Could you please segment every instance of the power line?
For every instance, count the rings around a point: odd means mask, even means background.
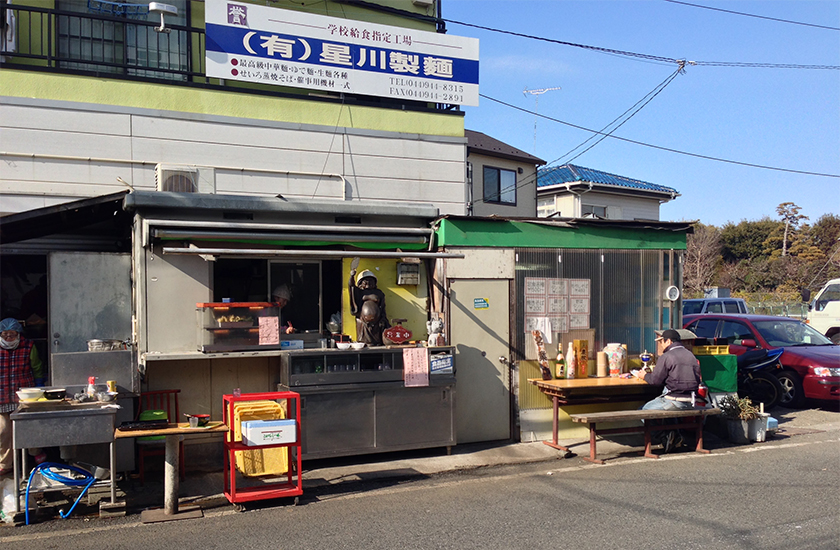
[[[602,132],[611,127],[613,127],[608,134],[601,134],[601,138],[579,154],[564,162],[564,164],[571,162],[591,149],[635,115],[659,94],[679,74],[685,72],[680,67],[677,70],[632,106],[600,130]],[[511,189],[516,190],[531,184],[538,178],[536,173],[518,183],[499,190],[499,195],[510,191]],[[553,165],[562,159],[580,148],[600,134],[595,133],[582,143],[560,157],[547,163],[546,167]],[[487,202],[483,198],[472,201],[472,204]],[[621,121],[620,123],[616,125],[617,121]]]
[[[622,141],[646,147],[692,157],[737,165],[783,172],[825,177],[840,178],[840,175],[799,170],[763,165],[738,161],[683,151],[676,149],[655,145],[610,134],[605,134],[596,130],[577,125],[545,115],[541,115],[528,110],[491,97],[484,94],[479,94],[481,97],[508,107],[517,110],[547,119],[570,127],[588,132],[604,135]]]
[[[840,66],[828,65],[784,64],[765,63],[705,61],[689,61],[672,58],[599,47],[569,42],[490,27],[448,19],[442,19],[449,23],[505,34],[562,45],[595,51],[601,53],[629,57],[642,60],[681,65],[690,64],[690,65],[728,67],[751,68],[800,69],[817,70],[840,70]]]
[[[808,23],[789,20],[740,12],[685,2],[677,0],[663,0],[667,2],[688,6],[716,11],[733,14],[750,17],[768,20],[786,23],[812,27],[825,29],[829,30],[840,31],[840,28]]]
[[[680,74],[684,72],[683,68],[679,68],[643,98],[632,107],[601,129],[601,133],[611,126],[614,126],[606,133],[601,135],[600,139],[573,157],[565,161],[565,163],[570,163],[590,150],[614,132],[628,121],[634,116],[660,93]],[[594,134],[581,144],[549,164],[553,164],[581,147],[594,138],[598,134]],[[615,125],[618,120],[622,121]],[[625,117],[629,112],[630,114]]]

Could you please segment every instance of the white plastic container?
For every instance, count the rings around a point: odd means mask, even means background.
[[[286,443],[294,443],[296,440],[296,424],[294,419],[285,419],[281,420],[266,420],[244,421],[241,424],[242,436],[242,441],[245,445],[252,446],[272,445]]]
[[[752,420],[748,421],[748,436],[750,441],[763,442],[766,440],[766,434],[770,415],[766,413],[762,413],[760,417]]]

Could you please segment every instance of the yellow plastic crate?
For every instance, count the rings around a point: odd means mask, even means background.
[[[711,346],[694,346],[693,351],[694,355],[729,355],[729,345],[713,345]]]
[[[269,475],[280,475],[288,473],[288,448],[282,447],[266,448],[256,448],[252,450],[240,451],[235,452],[237,470],[247,477],[253,477]],[[241,422],[255,420],[274,420],[286,418],[285,412],[281,405],[273,401],[249,401],[234,403],[233,434],[233,441],[242,441]]]

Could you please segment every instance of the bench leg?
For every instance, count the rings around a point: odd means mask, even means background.
[[[703,416],[699,417],[695,417],[696,426],[695,430],[696,438],[696,446],[695,451],[700,453],[709,454],[711,451],[703,448]]]
[[[652,426],[653,422],[647,420],[644,424],[644,434],[645,444],[644,457],[649,458],[653,458],[658,459],[659,455],[654,454],[651,449],[652,443]]]
[[[570,452],[569,448],[561,445],[560,446],[558,441],[559,421],[558,417],[559,413],[559,399],[556,395],[552,397],[553,403],[553,412],[552,435],[552,441],[543,441],[543,443],[555,449],[561,450],[567,453]]]
[[[598,464],[604,464],[604,461],[596,458],[597,453],[596,448],[596,435],[597,437],[596,423],[589,423],[590,435],[590,453],[589,457],[583,457],[586,461]]]

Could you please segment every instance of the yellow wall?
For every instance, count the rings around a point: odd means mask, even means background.
[[[377,276],[377,287],[385,293],[386,312],[389,320],[393,326],[392,320],[396,318],[408,319],[402,326],[412,332],[412,340],[425,340],[427,336],[426,325],[427,318],[426,307],[428,295],[425,268],[421,266],[420,275],[420,285],[396,285],[396,266],[399,260],[393,259],[361,259],[356,275],[367,269],[371,271]],[[350,311],[350,302],[349,291],[346,285],[349,275],[352,259],[348,258],[343,260],[344,286],[342,296],[342,315],[343,333],[349,335],[355,341],[357,336],[356,331],[355,318]]]
[[[464,122],[461,116],[344,105],[303,99],[269,97],[225,91],[206,90],[163,84],[130,82],[110,79],[4,69],[0,84],[0,95],[6,96],[118,106],[209,115],[239,117],[249,119],[363,129],[459,137],[464,136]]]

